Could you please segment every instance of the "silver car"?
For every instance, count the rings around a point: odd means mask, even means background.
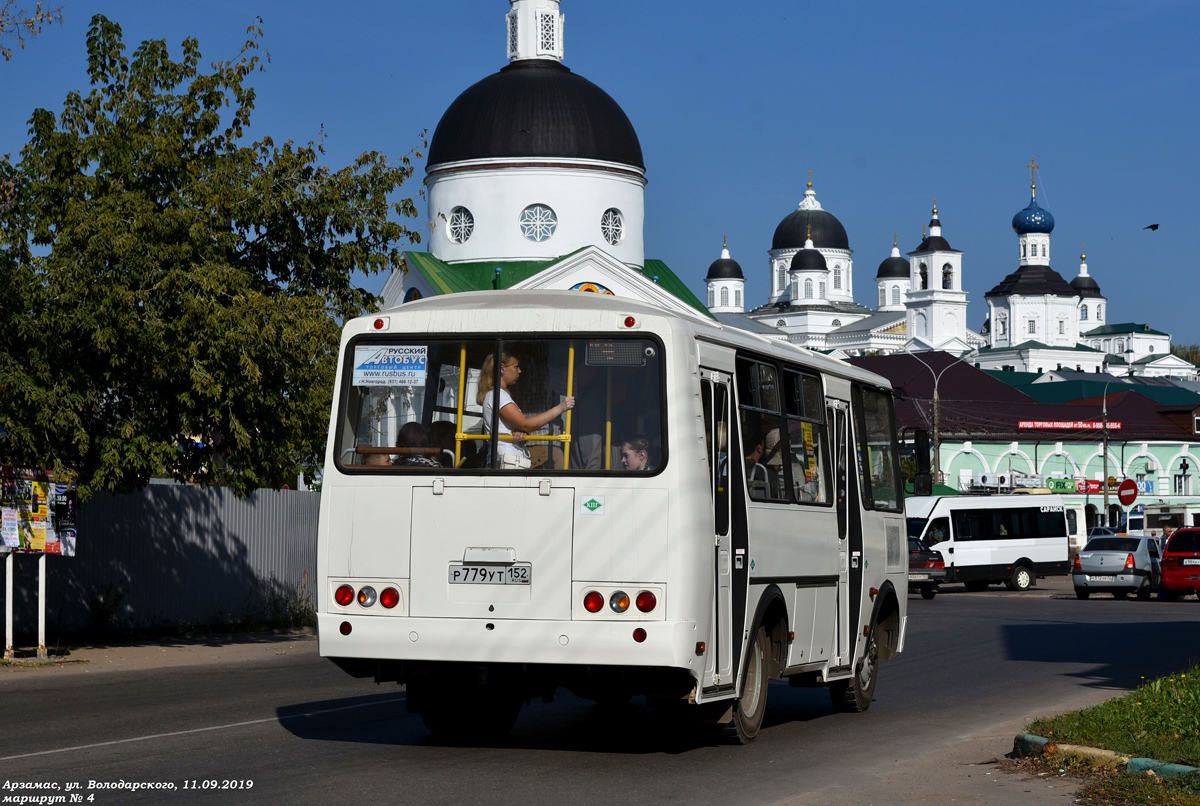
[[[1122,599],[1134,592],[1139,599],[1149,599],[1158,589],[1161,577],[1161,558],[1157,540],[1151,537],[1127,535],[1093,536],[1074,560],[1072,578],[1077,598],[1087,599],[1092,592],[1110,592],[1115,598]]]

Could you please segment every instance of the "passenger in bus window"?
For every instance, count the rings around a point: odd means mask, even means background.
[[[493,419],[493,405],[499,400],[498,434],[512,436],[512,442],[500,441],[498,451],[502,463],[518,467],[530,467],[527,450],[520,444],[528,433],[544,426],[575,406],[575,396],[567,396],[557,405],[539,414],[525,415],[507,390],[518,381],[521,371],[518,358],[503,353],[500,370],[500,389],[494,389],[495,366],[493,355],[488,355],[482,365],[477,402],[482,405],[482,414],[484,433],[490,433]]]
[[[432,422],[429,429],[429,440],[432,446],[441,451],[433,458],[444,467],[450,468],[455,466],[455,426],[453,421],[447,420],[440,420]]]
[[[390,455],[382,453],[370,453],[363,456],[362,463],[365,466],[392,466],[392,460]]]
[[[650,443],[644,436],[638,435],[630,438],[623,443],[620,450],[622,467],[626,470],[637,471],[651,470],[650,457]]]
[[[409,422],[400,428],[396,441],[396,447],[401,450],[394,464],[404,467],[424,468],[431,467],[443,467],[440,463],[436,462],[431,456],[435,451],[423,426],[415,422]]]

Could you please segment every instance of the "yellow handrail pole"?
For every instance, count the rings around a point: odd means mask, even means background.
[[[611,417],[612,411],[612,368],[610,365],[607,369],[606,398],[606,427],[605,450],[605,470],[611,470],[612,425]]]
[[[466,342],[462,341],[460,347],[460,373],[458,389],[456,429],[455,465],[456,469],[462,461],[461,453],[463,436],[462,423],[463,419],[466,367]]]
[[[564,469],[570,468],[570,451],[571,443],[569,438],[572,432],[572,410],[568,409],[566,413],[565,422],[566,434],[568,438],[564,444]],[[575,353],[575,347],[573,339],[569,344],[568,372],[567,387],[567,396],[573,396],[573,373]]]

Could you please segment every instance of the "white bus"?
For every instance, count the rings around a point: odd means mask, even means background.
[[[1070,574],[1072,537],[1082,531],[1074,512],[1065,506],[1062,497],[1056,494],[1028,495],[1017,494],[910,497],[906,502],[908,533],[943,555],[947,572],[946,582],[963,582],[969,591],[985,590],[991,583],[1006,583],[1011,590],[1025,590],[1035,584],[1035,578]]]
[[[344,329],[322,490],[318,544],[318,621],[320,652],[351,675],[407,685],[407,705],[433,732],[477,734],[507,732],[530,697],[550,698],[559,686],[596,701],[624,701],[638,694],[671,713],[714,722],[731,741],[751,742],[761,726],[770,678],[787,677],[793,685],[827,686],[841,710],[865,711],[875,690],[879,661],[901,652],[905,637],[907,554],[892,395],[886,380],[833,359],[627,299],[566,291],[454,293],[348,322]],[[485,423],[479,390],[501,387],[540,429],[517,442],[496,412]],[[575,408],[558,417],[566,396],[576,398]]]

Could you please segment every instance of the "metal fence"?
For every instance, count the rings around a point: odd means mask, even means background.
[[[49,633],[104,628],[227,624],[288,616],[315,603],[316,538],[320,493],[262,490],[240,500],[228,489],[154,483],[138,493],[118,496],[99,494],[80,506],[77,523],[79,537],[76,558],[47,556],[46,614]],[[14,612],[17,633],[29,633],[37,628],[37,558],[29,554],[15,557]],[[5,585],[0,573],[0,596]]]

